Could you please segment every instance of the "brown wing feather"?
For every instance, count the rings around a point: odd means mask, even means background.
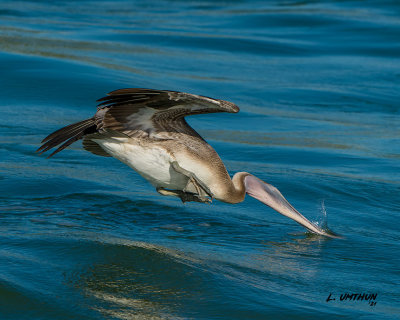
[[[106,152],[95,142],[91,140],[87,137],[84,137],[83,140],[82,144],[85,150],[97,155],[107,157],[111,157],[111,155]]]
[[[135,88],[117,90],[112,92],[107,96],[98,100],[100,103],[98,113],[103,113],[101,119],[101,128],[106,130],[108,129],[122,132],[127,135],[133,137],[145,137],[164,138],[168,137],[168,133],[182,133],[198,137],[201,137],[185,122],[184,117],[186,116],[205,113],[226,112],[230,112],[235,113],[239,111],[238,107],[232,103],[222,100],[173,91]]]

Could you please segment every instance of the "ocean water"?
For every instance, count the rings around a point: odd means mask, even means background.
[[[400,182],[400,5],[399,1],[160,1],[3,1],[0,7],[0,319],[400,319],[400,204],[399,200]],[[186,119],[218,152],[230,172],[247,171],[276,186],[296,208],[312,221],[324,223],[326,214],[329,227],[344,239],[332,239],[316,236],[252,198],[234,206],[215,201],[211,206],[193,203],[182,204],[178,199],[161,196],[135,172],[113,158],[99,157],[86,152],[78,142],[49,160],[35,153],[42,139],[56,129],[92,116],[96,109],[96,100],[110,91],[126,87],[140,87],[184,91],[232,101],[242,109],[238,114],[215,114],[194,116]]]

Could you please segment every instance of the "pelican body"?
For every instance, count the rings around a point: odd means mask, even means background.
[[[55,147],[59,146],[49,157],[63,150],[77,140],[83,139],[83,148],[97,155],[116,158],[133,169],[153,185],[161,195],[179,197],[183,202],[190,201],[209,203],[214,199],[233,204],[243,201],[246,193],[262,202],[282,214],[294,220],[314,233],[331,237],[337,237],[332,232],[322,229],[308,220],[295,209],[290,204],[275,187],[266,183],[247,172],[238,172],[231,179],[222,161],[214,149],[193,129],[185,122],[185,116],[207,113],[224,112],[235,113],[239,112],[239,108],[231,102],[197,95],[173,91],[135,88],[117,90],[100,99],[96,114],[91,118],[62,128],[52,133],[42,141],[42,146],[36,151],[45,152]]]

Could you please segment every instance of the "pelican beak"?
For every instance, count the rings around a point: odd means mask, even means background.
[[[294,208],[284,197],[279,190],[270,184],[266,183],[252,175],[249,175],[245,177],[244,181],[247,194],[253,197],[262,202],[281,214],[288,217],[292,219],[312,232],[321,235],[334,238],[340,238],[339,236],[328,230],[324,230],[319,227],[311,222],[307,219]]]

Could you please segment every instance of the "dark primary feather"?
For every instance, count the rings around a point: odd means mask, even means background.
[[[184,118],[185,116],[205,113],[224,112],[236,113],[240,110],[235,104],[222,100],[180,92],[163,90],[157,90],[138,88],[121,89],[111,92],[105,97],[98,100],[98,109],[94,117],[62,128],[50,134],[42,141],[42,145],[37,151],[42,153],[59,146],[49,157],[61,151],[74,142],[83,138],[83,144],[85,149],[97,155],[109,156],[101,147],[90,139],[94,138],[100,138],[103,134],[117,131],[125,135],[138,138],[169,139],[176,133],[181,133],[201,138],[199,134],[187,124]]]
[[[42,146],[38,148],[36,152],[40,152],[40,154],[49,150],[57,146],[62,143],[64,143],[53,152],[53,153],[48,156],[48,158],[61,151],[70,145],[74,142],[82,138],[86,134],[95,132],[96,128],[93,118],[69,125],[58,130],[47,136],[42,142]]]
[[[186,115],[202,113],[218,112],[231,112],[235,113],[239,111],[239,108],[233,103],[226,101],[197,95],[174,91],[137,88],[128,88],[126,89],[121,89],[110,92],[107,96],[96,101],[100,102],[99,106],[108,106],[129,105],[133,105],[137,104],[138,108],[132,107],[132,113],[135,109],[139,109],[141,108],[140,104],[142,103],[149,107],[162,111],[178,105],[185,109]],[[203,106],[201,113],[192,109],[195,106]],[[211,107],[216,108],[211,112]]]

